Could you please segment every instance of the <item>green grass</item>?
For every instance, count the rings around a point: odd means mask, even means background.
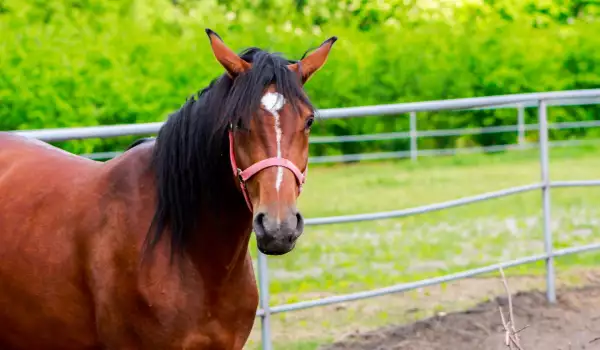
[[[526,193],[450,209],[403,218],[357,223],[307,227],[295,250],[287,255],[268,258],[271,299],[271,305],[310,299],[320,296],[370,289],[439,275],[543,252],[540,190]],[[351,165],[311,166],[305,190],[300,198],[299,207],[307,218],[387,211],[434,203],[525,184],[538,182],[540,177],[539,156],[535,150],[501,154],[424,158],[414,164],[407,160],[383,162],[367,162]],[[552,189],[552,225],[555,248],[592,243],[599,238],[600,188],[582,188]],[[600,158],[595,147],[552,149],[550,171],[552,180],[600,179]],[[588,253],[559,258],[559,267],[592,266],[598,259],[598,253]],[[543,273],[543,262],[509,270],[513,274]],[[295,349],[314,349],[312,340],[303,339]],[[379,317],[381,322],[385,323],[386,314]],[[296,345],[285,344],[284,348],[291,348]],[[286,332],[295,332],[292,325]],[[251,248],[255,257],[254,240]]]

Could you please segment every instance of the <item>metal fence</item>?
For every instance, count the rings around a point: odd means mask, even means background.
[[[527,192],[541,190],[542,199],[544,254],[540,254],[433,278],[366,291],[289,304],[273,306],[269,305],[269,290],[267,257],[259,252],[257,262],[258,281],[260,294],[260,308],[257,312],[257,317],[261,317],[262,349],[272,349],[270,321],[273,314],[369,298],[442,283],[494,271],[501,267],[505,268],[545,260],[546,272],[546,293],[548,301],[552,303],[556,301],[554,258],[570,254],[600,249],[600,243],[586,245],[557,250],[553,249],[550,221],[551,215],[551,187],[600,186],[600,180],[574,181],[551,181],[549,171],[549,151],[547,109],[550,105],[566,101],[576,105],[578,100],[600,98],[600,89],[523,94],[400,104],[331,109],[320,111],[321,116],[326,119],[337,118],[362,117],[372,115],[395,115],[405,113],[414,114],[423,111],[431,111],[485,108],[501,105],[523,105],[535,103],[538,108],[540,167],[541,178],[539,182],[428,205],[394,211],[343,216],[306,219],[306,225],[319,225],[334,224],[405,217],[517,194]],[[154,133],[160,128],[160,123],[136,125],[121,125],[98,127],[28,131],[16,131],[20,134],[49,141]]]
[[[409,139],[407,150],[321,156],[310,156],[310,163],[337,163],[352,162],[364,160],[376,160],[408,158],[414,161],[420,156],[431,156],[455,154],[467,154],[487,152],[498,152],[517,149],[529,149],[537,147],[537,143],[526,143],[526,131],[537,131],[539,127],[538,123],[525,124],[525,109],[530,108],[537,108],[537,102],[534,102],[507,104],[476,108],[460,109],[456,111],[514,109],[516,113],[517,124],[485,127],[424,130],[418,130],[417,112],[409,112],[409,130],[405,131],[370,134],[331,136],[312,136],[309,142],[313,144],[325,144],[403,140]],[[419,149],[418,144],[419,139],[434,137],[462,136],[501,133],[511,133],[515,133],[517,142],[515,143],[478,147]],[[574,122],[560,122],[549,124],[548,128],[556,130],[575,129],[582,129],[600,126],[600,119]],[[560,99],[548,101],[548,106],[576,106],[600,104],[600,98],[582,98]],[[86,154],[81,155],[85,157],[98,160],[107,160],[122,154],[121,150]],[[600,139],[596,140],[566,140],[548,143],[553,147],[575,146],[584,143],[599,143]],[[154,130],[161,124],[153,123],[145,126],[139,130]]]

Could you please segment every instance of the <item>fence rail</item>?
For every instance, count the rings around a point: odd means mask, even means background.
[[[527,144],[525,137],[526,131],[537,131],[540,126],[536,123],[525,124],[524,117],[524,109],[535,106],[531,103],[525,104],[510,104],[476,108],[466,110],[483,110],[507,108],[517,108],[517,124],[485,127],[459,128],[428,130],[418,130],[416,113],[410,112],[410,131],[405,131],[373,134],[330,136],[311,136],[309,143],[314,144],[347,143],[356,142],[372,142],[410,139],[409,149],[405,151],[379,152],[310,157],[310,163],[317,163],[350,162],[364,160],[376,160],[400,158],[410,158],[415,160],[420,156],[432,156],[462,153],[497,152],[518,148],[525,149],[532,148],[531,144]],[[440,137],[474,135],[501,133],[516,132],[518,143],[478,147],[431,149],[418,149],[418,139],[426,137]],[[549,124],[549,129],[558,130],[600,127],[600,120],[585,120],[587,121],[561,122]],[[587,98],[585,99],[561,99],[547,105],[551,106],[564,106],[600,104],[600,98]],[[87,154],[81,154],[85,157],[98,160],[115,158],[120,155],[122,151],[112,151]],[[136,134],[141,135],[160,127],[161,123],[153,123],[149,124],[143,124]],[[35,130],[19,131],[18,133],[35,137],[48,134],[48,130]],[[550,144],[559,147],[578,145],[581,141],[566,140]],[[81,128],[72,128],[71,131],[78,132]],[[89,134],[93,131],[89,128],[85,128]],[[132,125],[127,125],[126,130],[130,129]],[[57,135],[64,135],[63,131]]]
[[[327,218],[313,218],[305,220],[307,225],[318,225],[387,219],[420,214],[536,190],[540,190],[542,195],[544,254],[536,255],[428,279],[367,291],[289,304],[269,306],[269,297],[267,257],[259,252],[257,266],[260,296],[260,308],[256,313],[261,319],[262,349],[272,350],[270,327],[270,321],[273,314],[368,298],[391,293],[401,292],[494,271],[501,267],[505,268],[544,260],[546,265],[546,295],[549,302],[556,302],[555,279],[553,261],[555,257],[600,249],[600,243],[578,246],[557,250],[553,249],[550,221],[551,215],[551,187],[600,186],[600,180],[576,181],[551,181],[548,167],[550,142],[548,140],[548,130],[558,124],[548,125],[547,116],[547,108],[552,105],[597,103],[600,98],[600,89],[568,91],[537,93],[473,98],[439,101],[331,109],[320,111],[321,117],[326,119],[337,118],[363,117],[371,115],[389,115],[409,113],[411,118],[411,125],[417,125],[417,112],[428,111],[499,108],[519,108],[519,119],[521,123],[517,127],[520,138],[530,125],[524,125],[522,109],[528,106],[536,106],[538,110],[538,121],[534,129],[539,130],[540,168],[541,178],[539,183],[510,188],[423,206],[387,212],[340,216]],[[161,127],[161,123],[105,126],[82,128],[17,131],[15,133],[48,141],[147,134],[154,133]],[[581,125],[598,126],[598,120],[589,122],[563,123],[562,127],[581,127]],[[411,145],[419,134],[412,128],[408,135],[402,134],[411,138]],[[408,152],[412,158],[419,152],[416,148]]]
[[[550,100],[559,105],[573,105],[594,104],[600,102],[600,89],[590,89],[586,90],[579,90],[495,96],[435,101],[367,106],[325,109],[318,111],[319,119],[335,119],[359,117],[394,115],[416,112],[429,111],[454,110],[492,109],[532,106],[532,101],[545,100]],[[108,138],[122,136],[156,134],[164,122],[128,124],[82,127],[32,130],[16,130],[15,133],[45,141],[62,141],[95,138]]]
[[[539,130],[539,124],[524,124],[520,125],[511,125],[471,128],[438,129],[434,130],[420,130],[370,134],[353,135],[333,136],[314,136],[309,143],[314,144],[341,143],[354,142],[381,141],[403,139],[409,138],[413,135],[417,137],[435,137],[472,135],[511,132],[516,132],[522,129],[528,131]],[[590,121],[562,122],[549,124],[549,129],[554,129],[558,130],[569,129],[596,127],[600,126],[600,120],[588,120]]]

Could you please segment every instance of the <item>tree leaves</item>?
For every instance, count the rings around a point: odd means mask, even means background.
[[[541,91],[592,88],[600,86],[600,27],[598,5],[595,1],[545,0],[472,1],[431,3],[397,0],[383,2],[360,0],[271,1],[255,0],[109,0],[1,0],[0,9],[0,130],[159,121],[222,72],[211,55],[204,32],[205,27],[215,28],[236,52],[248,46],[258,46],[281,52],[292,58],[299,58],[305,50],[334,34],[340,38],[326,65],[307,86],[308,94],[319,108],[342,107]],[[419,113],[418,126],[422,129],[477,127],[514,123],[516,111]],[[408,115],[392,117],[357,118],[318,123],[314,134],[329,135],[402,131],[408,129]],[[474,143],[484,145],[515,142],[516,132],[457,138],[430,138],[423,143],[429,147],[448,147]],[[321,145],[312,149],[319,154],[406,149],[407,141]],[[131,142],[130,138],[68,142],[61,145],[74,152],[119,150]],[[598,108],[573,106],[560,109],[561,120],[595,119]],[[560,132],[561,139],[581,131]]]

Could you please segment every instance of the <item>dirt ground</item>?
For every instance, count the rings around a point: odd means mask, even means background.
[[[497,297],[496,299],[480,304],[466,311],[440,315],[404,326],[391,326],[375,331],[352,334],[337,342],[320,349],[325,350],[439,350],[470,349],[493,350],[508,349],[504,343],[504,333],[498,307],[502,307],[505,314],[508,314],[508,297]],[[535,291],[515,293],[512,298],[516,329],[529,326],[520,332],[522,350],[561,350],[600,349],[600,286],[559,290],[556,305],[547,304],[544,292]]]

